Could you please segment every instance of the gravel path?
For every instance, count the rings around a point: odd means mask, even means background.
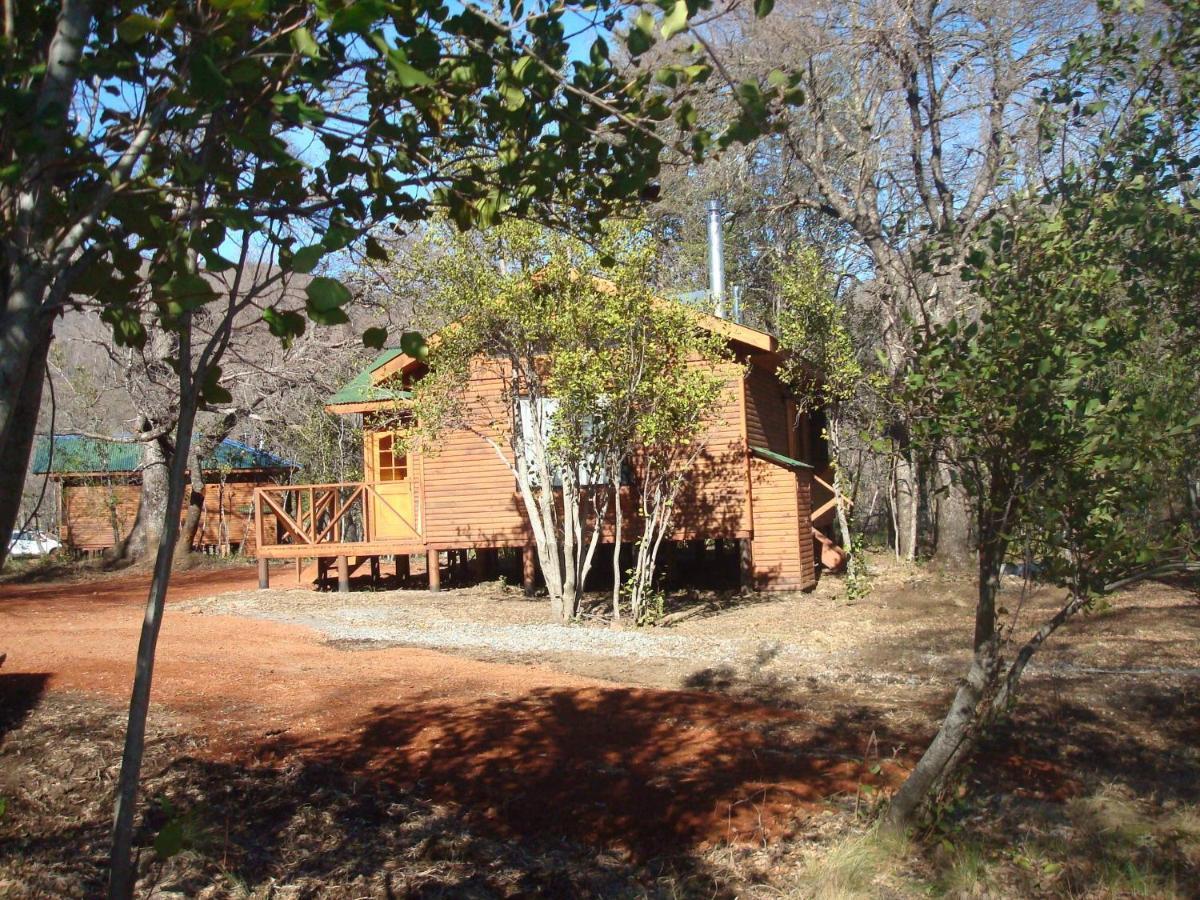
[[[422,592],[361,594],[331,601],[331,595],[295,592],[235,593],[189,603],[184,607],[190,611],[243,616],[313,628],[331,641],[366,641],[443,650],[521,655],[573,654],[640,660],[653,659],[683,661],[703,666],[744,665],[749,661],[816,661],[830,654],[800,644],[756,637],[735,638],[649,629],[614,630],[602,626],[583,624],[564,625],[545,621],[545,606],[526,602],[476,601],[471,593],[464,590],[455,604]]]

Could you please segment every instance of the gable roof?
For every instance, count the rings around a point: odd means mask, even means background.
[[[346,413],[362,411],[359,407],[364,404],[376,404],[411,399],[411,391],[385,387],[379,384],[391,371],[398,371],[389,365],[399,360],[404,361],[402,368],[410,362],[415,362],[398,348],[390,348],[384,350],[364,369],[326,401],[326,409],[331,412]],[[381,368],[387,373],[381,375]]]
[[[403,372],[422,361],[408,355],[398,348],[390,348],[385,350],[362,371],[326,401],[325,409],[331,413],[345,414],[368,411],[383,403],[410,400],[411,391],[380,386],[391,376]],[[763,355],[768,359],[774,359],[779,350],[778,341],[773,335],[725,318],[721,318],[679,301],[665,300],[661,302],[677,302],[690,312],[702,328],[719,335],[752,351],[756,359]],[[596,283],[614,289],[612,282],[597,276],[591,276]],[[437,334],[429,336],[428,343],[434,346],[437,342]]]
[[[38,474],[107,473],[132,473],[141,470],[142,448],[140,444],[94,438],[75,434],[54,435],[54,450],[52,460],[50,453],[50,439],[43,437],[38,439],[33,458],[33,472]],[[239,470],[298,468],[297,464],[264,450],[254,448],[235,440],[226,438],[202,463],[203,468]]]

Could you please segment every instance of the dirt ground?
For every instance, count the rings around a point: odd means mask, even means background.
[[[702,613],[669,628],[614,631],[601,621],[568,627],[550,623],[546,606],[495,583],[443,592],[257,592],[251,568],[187,572],[174,583],[159,648],[141,842],[148,846],[168,821],[184,824],[189,850],[165,864],[143,854],[144,885],[186,896],[673,896],[802,895],[803,857],[897,784],[934,727],[964,662],[972,612],[969,582],[881,563],[869,598],[849,604],[832,578],[812,594],[693,597]],[[1131,592],[1068,628],[1031,670],[1024,703],[979,756],[956,823],[991,853],[1058,833],[1068,810],[1102,792],[1125,791],[1150,823],[1200,803],[1200,604],[1189,586],[1150,585]],[[89,582],[0,585],[0,709],[0,895],[89,895],[102,884],[104,839],[145,588],[144,578],[118,577]],[[1200,896],[1194,845],[1158,837],[1127,855],[1155,890]],[[1021,894],[1086,896],[1104,879],[1050,860],[1025,882],[1010,852],[1004,882]],[[1057,598],[1047,589],[1023,598],[1013,585],[1004,600],[1019,629],[1032,627]],[[908,876],[930,880],[949,865],[924,852],[906,863]],[[864,896],[908,896],[911,883],[881,878],[865,888]],[[997,835],[995,823],[1028,823],[1031,807],[1040,810],[1033,832]]]

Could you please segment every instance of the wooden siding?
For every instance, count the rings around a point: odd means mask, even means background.
[[[775,589],[808,589],[816,584],[810,517],[811,507],[811,473],[794,471],[758,458],[752,458],[749,462],[753,524],[752,559],[754,583],[759,587]],[[777,376],[766,370],[754,365],[746,378],[745,391],[747,440],[751,446],[759,446],[783,455],[796,455],[798,437],[787,396]]]
[[[798,473],[758,458],[750,460],[754,535],[751,548],[754,585],[760,589],[808,589],[816,584],[811,527],[808,515],[811,474],[806,472]]]
[[[140,483],[116,482],[106,479],[71,479],[61,484],[60,540],[73,549],[91,551],[110,549],[129,534],[135,522],[140,500]],[[265,479],[249,481],[208,482],[205,487],[205,501],[201,521],[193,547],[245,544],[243,550],[252,551],[254,547],[253,508],[253,489]],[[266,527],[273,530],[275,525],[273,516],[267,516]],[[186,509],[186,497],[181,515]]]
[[[500,372],[478,364],[468,387],[473,426],[448,432],[434,449],[420,454],[413,476],[421,480],[416,492],[422,505],[425,541],[433,548],[450,548],[524,545],[532,539],[525,510],[513,474],[484,436],[490,437],[511,461],[506,429],[510,414],[503,398]],[[743,369],[732,362],[722,367],[726,382],[722,401],[709,412],[704,448],[692,470],[677,504],[674,538],[679,540],[697,537],[742,537],[750,534],[745,477],[745,447],[740,383]],[[633,506],[626,498],[626,536],[637,535],[639,524],[628,520]]]
[[[511,461],[507,435],[497,423],[508,422],[510,414],[504,401],[502,375],[495,367],[476,364],[468,389],[466,400],[471,413],[471,428],[456,429],[444,435],[436,448],[422,453],[414,476],[421,479],[417,494],[420,498],[426,543],[433,548],[455,548],[524,545],[531,540],[523,504],[511,470],[485,438],[489,438],[504,450],[507,460]]]
[[[745,420],[742,385],[745,369],[740,365],[729,361],[722,368],[725,384],[720,401],[707,415],[703,451],[694,466],[677,501],[674,540],[700,538],[733,538],[749,536],[751,527],[747,498]]]
[[[752,366],[747,376],[745,389],[746,401],[746,425],[747,439],[750,445],[762,447],[783,455],[789,455],[794,452],[794,441],[789,437],[792,429],[787,417],[788,401],[782,386],[775,375],[757,366]]]
[[[61,485],[60,538],[64,544],[75,549],[91,551],[105,549],[115,546],[117,540],[126,536],[133,527],[140,500],[140,485],[126,482],[65,483]]]

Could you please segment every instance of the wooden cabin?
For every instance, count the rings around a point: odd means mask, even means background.
[[[47,474],[56,485],[59,538],[71,550],[96,553],[116,546],[132,531],[141,498],[142,448],[140,444],[101,440],[72,434],[55,435],[53,447],[48,439],[41,439],[35,449],[33,471],[37,474]],[[255,488],[264,484],[287,483],[297,466],[281,457],[227,438],[202,464],[205,476],[205,503],[194,545],[196,549],[211,549],[221,552],[252,551],[256,533],[253,516]]]
[[[259,534],[260,584],[268,586],[268,558],[316,558],[319,578],[336,562],[341,589],[348,589],[349,571],[368,560],[377,575],[381,556],[396,556],[398,572],[408,574],[408,556],[426,554],[430,589],[440,587],[442,554],[458,560],[469,549],[478,557],[501,548],[522,548],[527,590],[531,583],[536,557],[530,527],[511,469],[481,433],[491,429],[497,444],[507,448],[507,441],[493,424],[508,417],[499,376],[488,366],[477,366],[468,388],[475,427],[446,433],[434,451],[404,455],[391,428],[411,395],[407,387],[426,369],[422,361],[395,349],[385,351],[327,402],[326,409],[334,414],[363,416],[363,483],[259,488],[255,501],[261,518],[275,516],[275,532],[265,527]],[[813,468],[826,466],[818,424],[801,417],[776,373],[781,361],[775,337],[731,321],[697,312],[699,323],[726,338],[738,362],[725,363],[725,386],[720,403],[711,412],[705,447],[676,508],[674,540],[738,542],[744,584],[762,590],[810,589],[815,585],[820,551],[814,532],[814,490],[819,494],[820,516],[831,515],[826,474]],[[628,534],[637,535],[637,522],[631,522]]]

